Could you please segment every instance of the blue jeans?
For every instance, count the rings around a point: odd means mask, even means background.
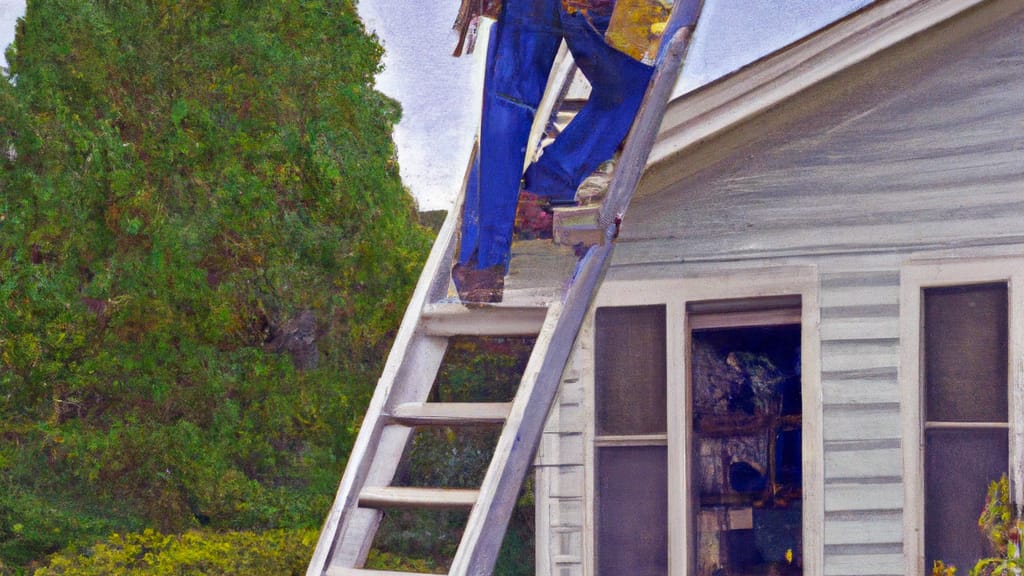
[[[654,69],[607,45],[603,38],[611,14],[567,13],[560,0],[505,0],[502,14],[492,31],[487,55],[479,153],[470,173],[464,204],[459,262],[464,264],[474,260],[478,269],[508,264],[515,215],[521,179],[529,191],[557,202],[573,202],[577,186],[602,162],[610,158],[630,128]],[[535,163],[522,174],[527,142],[533,119],[544,92],[554,58],[563,37],[579,67],[592,85],[591,97],[581,111]]]

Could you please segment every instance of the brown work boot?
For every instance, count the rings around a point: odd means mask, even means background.
[[[504,266],[500,265],[484,268],[476,268],[474,260],[464,264],[456,264],[452,270],[452,278],[455,284],[459,297],[463,304],[470,306],[479,305],[487,303],[498,303],[502,301],[504,284]]]

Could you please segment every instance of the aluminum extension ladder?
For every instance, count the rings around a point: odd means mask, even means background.
[[[682,62],[695,16],[683,17],[676,1],[652,81],[625,145],[600,213],[599,223],[606,237],[603,243],[590,248],[580,262],[563,299],[544,306],[487,305],[471,308],[447,300],[460,212],[458,205],[447,217],[410,302],[356,440],[333,505],[321,534],[306,576],[378,576],[412,574],[362,569],[385,508],[463,508],[471,511],[449,575],[486,576],[492,572],[517,496],[535,457],[546,420],[576,336],[607,264],[620,221],[641,175]],[[426,402],[451,337],[460,335],[483,336],[537,336],[516,396],[511,403],[444,403]],[[503,426],[493,457],[479,490],[391,486],[414,427],[482,424]],[[547,120],[558,101],[555,95],[543,102],[537,116]],[[548,93],[564,94],[564,85],[550,82]],[[532,143],[539,141],[538,127],[536,122]],[[571,81],[571,74],[565,71],[560,82]]]

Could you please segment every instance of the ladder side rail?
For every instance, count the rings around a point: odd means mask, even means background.
[[[617,228],[628,208],[639,183],[659,129],[669,104],[669,99],[679,79],[690,43],[690,39],[702,6],[702,0],[676,0],[666,30],[669,42],[663,44],[658,53],[658,62],[639,111],[623,147],[623,154],[608,185],[608,194],[602,205],[598,221],[606,233],[606,240],[613,239],[618,233]]]
[[[671,92],[679,75],[690,37],[691,27],[678,25],[680,11],[674,10],[668,28],[675,31],[661,57],[624,148],[623,156],[613,177],[601,222],[606,229],[606,242],[590,248],[581,262],[555,326],[545,330],[544,334],[550,332],[550,342],[546,342],[541,365],[536,374],[528,372],[526,377],[536,381],[523,383],[515,399],[508,423],[499,440],[481,492],[481,499],[472,512],[461,544],[449,573],[453,576],[487,576],[493,571],[508,522],[520,488],[535,457],[548,415],[555,398],[576,337],[609,261],[618,224],[638,184],[662,119]]]
[[[685,11],[674,9],[666,30],[674,30],[667,46],[663,46],[659,62],[633,126],[626,139],[622,156],[611,180],[607,196],[600,210],[599,225],[606,230],[606,239],[613,239],[617,234],[617,228],[641,179],[652,147],[659,131],[669,99],[680,74],[694,25],[681,25],[680,20]],[[685,0],[676,0],[683,5]]]
[[[475,140],[471,150],[458,196],[447,214],[426,262],[416,289],[406,311],[406,316],[410,315],[410,310],[413,304],[418,304],[416,308],[416,317],[421,316],[426,306],[446,297],[451,282],[450,265],[454,260],[459,237],[465,195],[474,164],[480,151],[479,141]],[[426,290],[426,299],[421,303],[416,299],[420,285],[424,281],[424,277],[432,278]],[[407,318],[403,317],[403,327]]]
[[[534,161],[544,138],[547,126],[556,110],[560,105],[573,80],[577,67],[564,39],[560,45],[550,71],[544,95],[537,107],[527,144],[524,160],[523,172]]]
[[[307,571],[307,576],[321,576],[330,562],[331,555],[339,536],[345,533],[346,510],[355,511],[359,491],[369,472],[374,453],[383,433],[384,423],[383,415],[397,380],[410,360],[435,357],[439,363],[447,344],[447,338],[420,336],[419,324],[422,311],[426,305],[446,294],[450,278],[448,265],[452,260],[456,245],[457,232],[461,218],[461,207],[470,169],[467,168],[458,202],[448,214],[425,264],[404,316],[349,457],[348,462],[330,511],[322,529]],[[367,522],[365,513],[363,526],[369,528],[367,538],[372,540],[376,522]],[[472,166],[479,147],[474,146],[468,165]],[[365,550],[358,555],[365,556]]]
[[[612,244],[605,244],[590,249],[574,283],[563,305],[554,305],[551,319],[538,341],[515,399],[508,420],[496,447],[494,456],[481,489],[481,499],[471,513],[464,535],[449,575],[491,575],[501,547],[506,528],[523,482],[535,458],[539,442],[577,334],[589,306],[590,295],[598,284]]]

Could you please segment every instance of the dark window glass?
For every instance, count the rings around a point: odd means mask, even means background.
[[[1000,478],[1007,470],[1008,456],[1008,432],[1004,430],[983,429],[965,430],[947,430],[926,430],[925,439],[925,536],[926,567],[930,567],[936,559],[956,566],[958,574],[967,574],[977,560],[988,555],[986,541],[978,527],[977,522],[983,507],[989,483]]]
[[[802,574],[802,426],[800,362],[801,328],[797,325],[694,330],[691,335],[691,378],[693,405],[693,491],[698,503],[694,511],[696,576],[733,575],[756,576]]]
[[[1008,413],[1007,375],[1008,365],[1008,293],[1006,284],[935,288],[924,290],[924,321],[926,422],[1006,422]]]
[[[599,576],[664,576],[668,570],[668,537],[667,448],[663,446],[605,447],[597,450],[597,572]]]
[[[596,373],[596,426],[598,435],[662,434],[666,432],[666,314],[664,305],[638,307],[615,307],[599,308],[596,313],[595,369]]]

